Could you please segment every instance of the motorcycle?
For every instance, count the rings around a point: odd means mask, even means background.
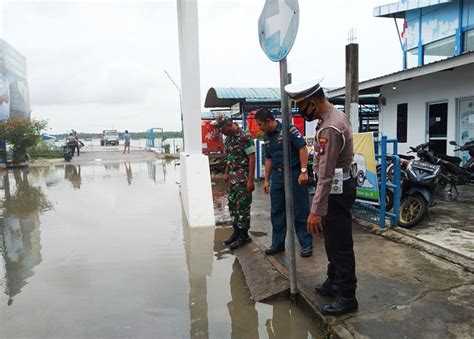
[[[401,188],[401,197],[399,219],[399,226],[406,228],[411,228],[418,224],[426,215],[429,207],[433,205],[436,196],[438,185],[438,181],[442,172],[441,166],[424,160],[429,159],[434,160],[433,155],[429,151],[423,148],[411,148],[412,151],[417,153],[420,160],[411,159],[408,163],[406,169],[406,178],[402,181]]]
[[[66,162],[70,162],[74,154],[75,148],[75,144],[69,143],[65,143],[67,144],[63,145],[63,155],[64,159]]]

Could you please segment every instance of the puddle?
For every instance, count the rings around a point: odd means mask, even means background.
[[[227,227],[191,229],[183,224],[178,188],[179,170],[172,163],[156,162],[81,165],[61,165],[12,171],[0,176],[0,310],[1,337],[10,338],[55,337],[72,338],[111,337],[198,338],[301,338],[322,337],[321,333],[311,320],[298,308],[285,301],[270,304],[256,303],[251,300],[240,266],[230,251],[221,244],[230,231]]]

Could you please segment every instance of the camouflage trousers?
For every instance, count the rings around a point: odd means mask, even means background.
[[[241,182],[239,183],[234,183],[229,185],[228,194],[228,205],[233,224],[233,226],[237,227],[241,229],[250,229],[250,212],[252,200],[252,193],[247,192],[246,182]]]

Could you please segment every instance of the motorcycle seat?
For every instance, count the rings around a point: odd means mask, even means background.
[[[457,166],[459,166],[462,160],[460,157],[450,156],[442,154],[438,155],[438,157],[442,159],[450,162],[456,165]]]
[[[399,154],[400,159],[411,160],[415,159],[415,156],[407,155]]]

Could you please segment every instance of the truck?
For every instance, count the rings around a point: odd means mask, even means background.
[[[119,145],[119,138],[118,131],[116,130],[103,130],[102,134],[100,136],[100,142],[101,146],[106,146],[111,145],[115,146]]]

